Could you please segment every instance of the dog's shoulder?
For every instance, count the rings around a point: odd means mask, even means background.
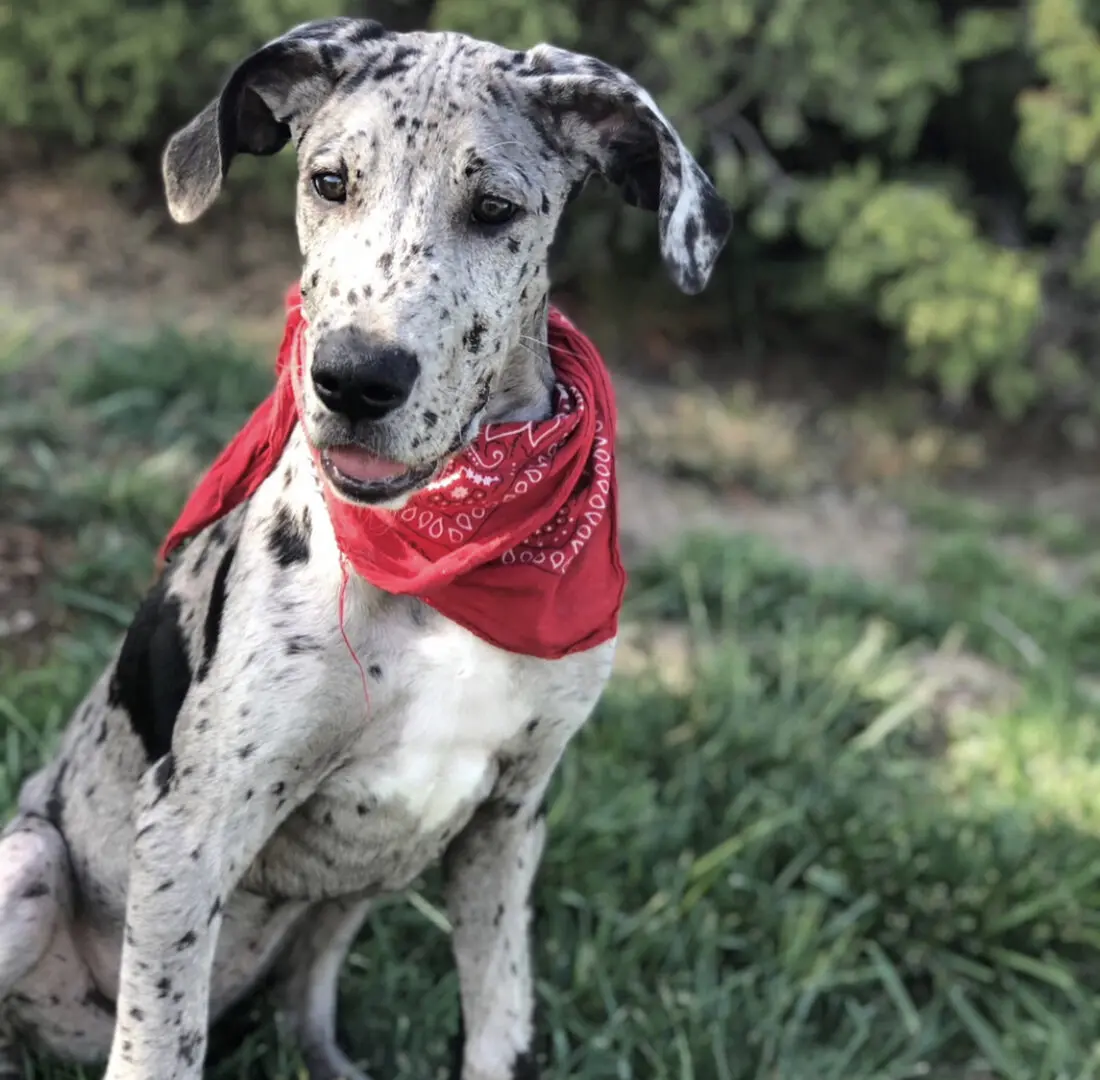
[[[213,661],[222,635],[228,580],[235,560],[248,507],[244,503],[197,535],[175,558],[145,595],[124,637],[110,679],[107,705],[125,713],[150,762],[156,761],[169,751],[176,719],[193,682],[202,679]]]

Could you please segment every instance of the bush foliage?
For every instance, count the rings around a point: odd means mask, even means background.
[[[629,70],[652,89],[738,209],[739,229],[710,298],[716,309],[754,318],[798,316],[809,330],[826,319],[887,327],[910,374],[931,381],[949,401],[987,393],[1008,418],[1048,403],[1100,417],[1100,366],[1091,314],[1100,295],[1100,6],[1097,0],[593,0],[387,0],[369,5],[370,14],[401,27],[457,28],[519,47],[543,39],[592,52]],[[151,168],[167,134],[208,98],[235,58],[296,22],[333,13],[332,4],[316,0],[42,0],[0,6],[0,123],[82,147],[121,148],[142,167]],[[656,271],[651,219],[600,199],[574,218],[562,248],[563,270],[621,276]],[[364,0],[350,0],[341,10],[365,15]]]

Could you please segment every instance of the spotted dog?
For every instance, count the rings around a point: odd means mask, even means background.
[[[107,1080],[197,1080],[203,1069],[210,1024],[264,982],[273,985],[313,1080],[363,1080],[334,1039],[337,974],[374,897],[402,891],[431,864],[442,859],[463,1013],[462,1080],[510,1080],[535,1076],[529,896],[544,839],[539,804],[566,745],[592,711],[611,669],[613,641],[553,662],[499,650],[414,599],[386,594],[353,576],[340,624],[333,599],[341,586],[341,561],[309,451],[351,443],[402,467],[373,481],[323,474],[348,500],[398,507],[485,423],[548,417],[554,380],[547,345],[548,252],[562,210],[593,174],[603,176],[633,204],[656,211],[663,262],[684,292],[702,290],[731,225],[728,209],[645,89],[603,62],[543,44],[519,53],[453,33],[391,33],[372,21],[339,18],[302,25],[242,60],[216,99],[170,140],[162,162],[169,208],[178,223],[194,221],[214,202],[235,154],[271,155],[292,141],[300,164],[296,211],[304,311],[311,329],[303,417],[274,472],[252,497],[186,545],[145,598],[110,663],[70,721],[51,762],[24,783],[16,816],[0,837],[0,1004],[6,1041],[0,1069],[17,1076],[25,1048],[81,1063],[106,1062]],[[363,663],[370,698],[348,657],[345,633]]]

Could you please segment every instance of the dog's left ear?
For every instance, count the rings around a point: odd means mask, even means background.
[[[231,73],[219,96],[170,139],[162,156],[162,170],[169,209],[175,222],[190,223],[203,214],[216,199],[234,157],[242,153],[264,156],[276,153],[307,126],[309,120],[342,80],[352,73],[367,73],[380,55],[388,52],[393,59],[395,38],[372,20],[338,17],[301,24],[242,60]]]
[[[627,202],[658,213],[662,257],[674,280],[685,293],[695,294],[703,290],[732,228],[731,210],[647,92],[624,72],[593,58],[542,43],[518,58],[517,75],[530,84],[533,103],[545,111],[564,152],[579,161],[583,179],[595,171],[620,188]]]

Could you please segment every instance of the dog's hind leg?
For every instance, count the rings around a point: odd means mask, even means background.
[[[69,887],[67,852],[61,836],[49,822],[36,816],[24,815],[15,819],[0,835],[0,1080],[18,1080],[23,1074],[20,1052],[5,1017],[4,1001],[31,970],[39,963],[51,942],[63,915]]]
[[[368,1080],[365,1074],[353,1065],[336,1044],[337,989],[340,971],[370,908],[369,900],[333,900],[321,903],[307,915],[286,955],[281,960],[277,994],[282,1018],[299,1046],[311,1080]]]
[[[53,825],[41,817],[25,814],[15,819],[0,835],[0,1004],[42,958],[63,918],[69,899],[70,884],[68,855],[63,838]]]

